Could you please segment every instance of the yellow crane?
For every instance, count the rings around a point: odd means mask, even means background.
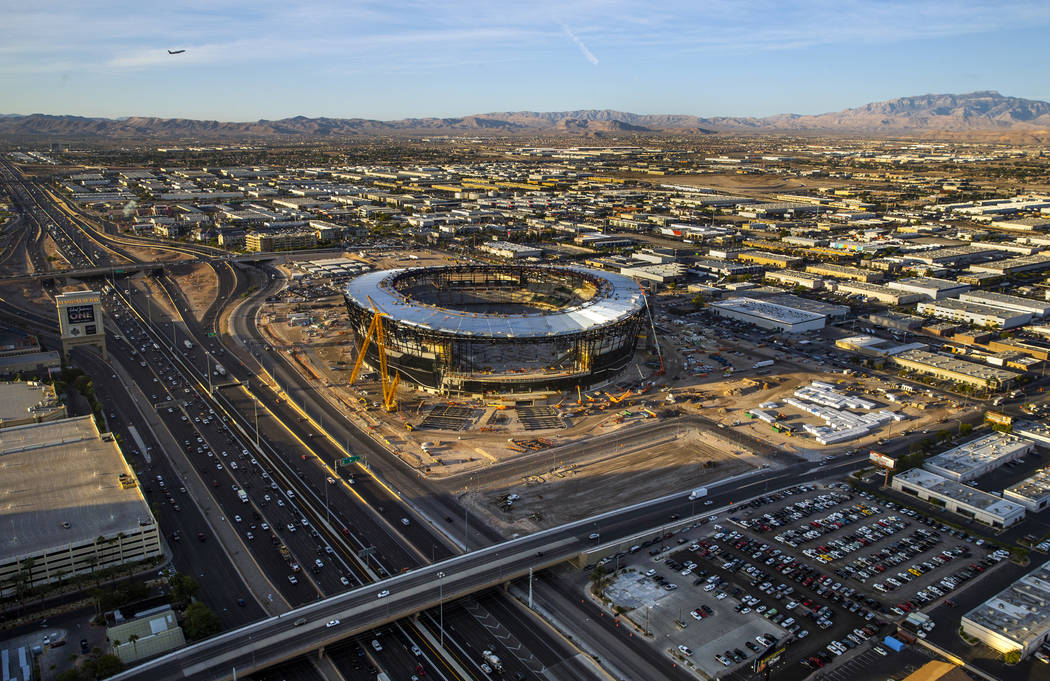
[[[399,375],[395,372],[392,378],[388,373],[384,328],[382,320],[385,314],[378,309],[370,297],[369,301],[372,306],[373,316],[358,352],[348,384],[352,386],[358,375],[368,348],[374,335],[380,364],[379,371],[380,376],[384,409],[389,412],[397,411],[396,391],[399,381]]]

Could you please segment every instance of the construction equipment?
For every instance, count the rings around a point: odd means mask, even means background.
[[[653,344],[656,350],[659,363],[659,369],[655,374],[659,376],[666,373],[662,356],[662,352],[655,328],[655,324],[645,291],[640,282],[636,282],[642,294],[652,333]]]
[[[389,412],[397,411],[396,389],[399,382],[399,375],[395,372],[392,378],[388,373],[385,337],[382,320],[385,314],[378,309],[370,297],[369,301],[372,306],[373,316],[359,350],[349,379],[348,386],[353,384],[358,375],[371,340],[375,336],[380,365],[379,370],[381,382],[384,409]]]

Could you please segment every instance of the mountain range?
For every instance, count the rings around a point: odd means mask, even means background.
[[[440,134],[490,136],[541,135],[611,136],[660,133],[699,135],[725,133],[841,133],[879,135],[926,135],[1004,137],[1017,133],[1038,140],[1050,139],[1050,102],[1005,96],[993,90],[962,94],[930,94],[900,98],[818,115],[781,114],[767,117],[700,117],[692,115],[646,115],[610,110],[584,110],[557,112],[496,112],[453,118],[412,118],[386,121],[358,118],[296,117],[283,119],[241,122],[145,117],[107,118],[43,115],[0,114],[0,137],[19,138],[27,137],[121,139],[339,138],[384,135]]]

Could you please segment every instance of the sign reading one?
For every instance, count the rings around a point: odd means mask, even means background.
[[[95,322],[94,305],[74,305],[66,308],[67,320],[70,325],[91,323]]]
[[[869,459],[877,465],[882,467],[891,469],[895,468],[896,460],[893,458],[881,453],[872,450],[869,455]]]

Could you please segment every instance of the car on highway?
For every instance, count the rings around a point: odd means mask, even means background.
[[[592,540],[596,540],[600,538],[600,534],[596,532],[591,534],[587,537]]]
[[[401,520],[402,525],[407,526],[411,525],[410,524],[410,520],[406,517],[402,517]]]
[[[377,598],[383,598],[389,595],[391,591],[387,590],[382,590],[377,594]]]
[[[326,623],[326,628],[331,628],[339,625],[341,620],[337,619],[332,619]]]
[[[293,585],[298,583],[297,577],[294,575],[288,575],[288,581]]]

